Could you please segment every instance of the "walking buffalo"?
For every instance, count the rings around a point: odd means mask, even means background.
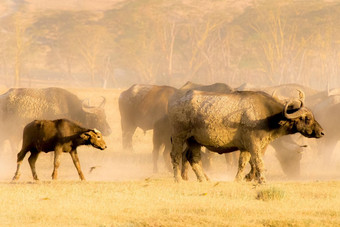
[[[226,94],[196,91],[190,91],[181,97],[169,101],[169,114],[170,124],[172,128],[172,147],[171,156],[173,167],[175,180],[180,182],[181,176],[179,169],[179,164],[182,157],[184,143],[188,146],[187,158],[199,181],[203,181],[206,179],[201,166],[201,158],[200,149],[202,145],[212,151],[219,153],[228,153],[240,150],[240,155],[238,171],[236,176],[236,180],[242,180],[245,166],[250,160],[251,168],[251,172],[245,177],[250,180],[256,176],[258,183],[265,183],[265,178],[263,172],[263,165],[262,156],[269,143],[275,139],[288,134],[300,133],[304,136],[310,138],[319,138],[323,136],[323,130],[319,124],[314,118],[313,114],[308,108],[304,107],[302,101],[298,109],[296,106],[296,101],[291,101],[285,104],[285,105],[271,96],[263,92],[243,91]]]
[[[165,115],[155,122],[153,127],[154,131],[153,136],[153,169],[155,173],[158,172],[158,167],[157,163],[160,150],[161,146],[164,145],[163,157],[164,157],[165,164],[168,168],[171,164],[170,159],[171,144],[170,140],[171,134],[171,128],[167,113]],[[179,97],[189,90],[210,91],[218,92],[223,93],[229,93],[233,91],[231,87],[223,83],[216,83],[209,85],[205,85],[193,83],[189,81],[180,88],[181,89],[176,90],[175,94],[169,98],[175,99],[175,97]],[[211,153],[207,150],[204,152],[202,152],[202,156],[205,161],[207,167],[209,167],[211,163]],[[167,105],[168,101],[163,103]]]
[[[65,119],[52,120],[54,121],[44,120],[36,120],[25,126],[23,133],[23,142],[21,150],[17,156],[17,169],[13,178],[13,180],[18,180],[20,176],[20,166],[27,152],[32,153],[28,159],[34,180],[38,180],[38,178],[35,167],[36,160],[41,151],[46,153],[54,151],[54,170],[52,174],[52,178],[53,180],[57,179],[57,173],[60,162],[60,155],[64,152],[69,153],[77,170],[81,180],[86,180],[81,170],[79,160],[77,153],[77,147],[81,145],[91,145],[97,149],[104,150],[106,146],[101,134],[98,130],[84,128],[75,123]]]

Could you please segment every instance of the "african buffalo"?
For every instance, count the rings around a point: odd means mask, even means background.
[[[12,88],[0,96],[0,118],[3,130],[0,135],[0,140],[3,141],[7,139],[11,139],[12,146],[19,143],[20,134],[25,125],[35,119],[41,119],[52,120],[62,118],[66,118],[76,122],[87,128],[96,128],[102,132],[104,136],[111,135],[111,129],[106,119],[104,108],[105,102],[104,96],[100,105],[96,106],[91,106],[87,104],[87,100],[82,101],[74,94],[62,88],[50,87],[52,88]]]
[[[153,138],[153,169],[155,173],[158,172],[158,165],[157,165],[159,153],[161,146],[164,145],[163,157],[164,157],[165,164],[168,168],[170,165],[170,156],[171,144],[170,140],[171,134],[171,129],[167,113],[165,115],[155,122],[153,128],[154,129]],[[175,98],[174,96],[180,96],[189,90],[210,91],[218,92],[223,93],[229,93],[233,91],[231,87],[223,83],[216,83],[209,85],[198,84],[189,81],[180,88],[176,91],[171,98]],[[203,159],[206,160],[207,168],[211,163],[211,153],[207,150],[202,153]]]
[[[167,109],[169,97],[170,97],[175,93],[177,89],[169,86],[146,85],[136,84],[121,93],[119,99],[119,108],[121,116],[122,139],[123,149],[131,151],[133,150],[132,141],[132,137],[137,127],[138,127],[145,131],[153,129],[154,123],[161,118],[167,113]]]
[[[81,145],[91,145],[97,149],[104,150],[106,146],[101,134],[98,130],[84,128],[75,123],[65,119],[52,120],[54,121],[44,120],[36,120],[25,126],[23,133],[23,142],[21,151],[17,154],[17,170],[12,180],[18,180],[20,176],[19,170],[26,153],[30,151],[31,154],[28,160],[34,180],[38,180],[38,177],[35,168],[36,161],[40,152],[48,153],[49,152],[54,151],[54,170],[52,174],[52,178],[53,180],[57,179],[57,170],[60,164],[60,155],[64,152],[69,153],[77,170],[81,180],[85,180],[84,176],[81,170],[76,148]]]
[[[269,143],[278,137],[289,134],[300,133],[306,137],[313,138],[319,138],[323,136],[323,130],[309,109],[303,106],[303,101],[299,108],[295,108],[295,102],[289,102],[285,105],[266,93],[249,91],[233,92],[229,94],[195,91],[190,91],[181,97],[170,100],[168,105],[170,123],[172,130],[172,144],[171,157],[173,166],[175,181],[181,181],[181,175],[179,169],[179,164],[182,157],[184,143],[188,146],[187,158],[199,181],[204,181],[206,178],[201,166],[201,159],[200,148],[203,146],[219,154],[233,152],[240,149],[240,154],[238,172],[236,176],[236,180],[242,180],[245,166],[250,160],[251,167],[251,171],[246,178],[252,179],[256,173],[257,183],[265,183],[265,178],[263,172],[263,165],[262,156]]]

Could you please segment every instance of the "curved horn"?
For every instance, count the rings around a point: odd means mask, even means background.
[[[300,99],[301,105],[299,109],[292,113],[288,113],[287,111],[289,106],[292,105],[294,105],[294,101],[296,100],[291,100],[285,104],[283,112],[285,117],[288,119],[294,119],[299,117],[305,112],[305,108],[303,108],[303,103]]]
[[[305,101],[305,94],[301,89],[297,89],[297,90],[299,93],[299,99],[301,100],[302,106]]]
[[[104,96],[100,96],[100,97],[102,100],[99,105],[91,105],[90,103],[90,99],[88,98],[83,100],[82,104],[82,108],[85,109],[103,108],[104,108],[104,107],[106,103],[106,98]]]
[[[277,100],[279,100],[279,99],[276,94],[277,90],[276,88],[272,93],[272,97]]]
[[[82,102],[82,110],[86,112],[93,113],[95,112],[96,108],[96,107],[90,105],[90,101],[88,97],[86,100],[85,98]]]

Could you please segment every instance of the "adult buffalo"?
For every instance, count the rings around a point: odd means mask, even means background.
[[[155,173],[158,172],[158,166],[157,164],[161,146],[164,145],[163,157],[164,157],[165,164],[169,169],[170,163],[170,158],[171,144],[170,140],[171,134],[171,129],[167,113],[165,115],[155,122],[153,128],[154,128],[153,139],[153,169]],[[211,91],[223,93],[229,93],[233,91],[233,88],[232,88],[226,84],[222,83],[216,83],[208,85],[199,84],[189,81],[179,88],[171,98],[174,99],[181,96],[186,92],[190,90],[207,91]],[[211,153],[207,150],[202,153],[204,159],[206,164],[207,168],[211,165]]]
[[[240,155],[238,171],[236,176],[236,180],[242,180],[245,166],[250,160],[251,168],[251,172],[245,177],[251,180],[256,175],[258,183],[264,183],[265,179],[263,171],[263,163],[262,156],[269,143],[278,137],[289,134],[293,134],[298,132],[307,137],[312,138],[319,138],[323,136],[323,130],[319,124],[314,118],[312,112],[302,104],[297,110],[291,101],[284,105],[269,95],[263,92],[256,92],[248,91],[225,94],[196,91],[189,91],[184,95],[169,102],[169,117],[172,130],[172,146],[171,157],[173,166],[175,181],[181,181],[181,175],[179,169],[179,164],[182,157],[184,143],[188,146],[187,158],[199,181],[205,181],[206,177],[203,172],[201,165],[201,158],[200,149],[202,145],[212,151],[222,154],[241,150]]]
[[[110,135],[111,129],[107,121],[104,109],[105,103],[105,99],[103,96],[101,103],[97,106],[89,106],[86,102],[81,100],[74,94],[62,88],[51,87],[39,89],[31,88],[12,88],[2,95],[0,97],[0,117],[2,124],[1,141],[8,139],[10,139],[12,146],[17,144],[20,139],[20,135],[24,126],[29,122],[36,119],[41,119],[52,120],[60,118],[66,118],[76,122],[88,128],[96,128],[102,132],[104,136]]]
[[[131,151],[133,150],[132,142],[132,138],[135,131],[138,127],[145,131],[153,129],[154,123],[161,118],[167,113],[168,103],[169,98],[175,93],[177,89],[169,86],[146,85],[136,84],[121,93],[119,99],[119,108],[121,116],[122,139],[123,149]]]

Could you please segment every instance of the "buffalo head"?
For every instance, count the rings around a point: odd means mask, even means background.
[[[87,131],[80,135],[82,139],[84,139],[86,142],[86,144],[91,145],[96,148],[102,150],[103,150],[108,147],[106,145],[106,144],[102,136],[101,132],[95,129],[93,130]]]
[[[299,132],[304,136],[308,138],[320,138],[324,135],[323,130],[319,123],[315,120],[313,113],[308,108],[304,107],[303,101],[301,101],[301,104],[299,108],[293,108],[289,110],[289,107],[294,106],[296,106],[296,102],[295,104],[294,101],[289,101],[284,107],[283,113],[286,119],[288,119],[292,124],[292,129],[297,132]]]

